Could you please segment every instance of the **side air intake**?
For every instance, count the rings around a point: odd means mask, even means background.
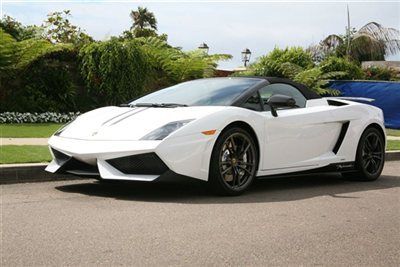
[[[333,151],[336,155],[339,150],[341,146],[348,129],[349,125],[350,122],[348,121],[344,123],[343,122],[341,129],[338,139],[333,149]]]

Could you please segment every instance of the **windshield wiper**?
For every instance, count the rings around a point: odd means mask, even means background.
[[[171,103],[136,103],[138,104],[134,104],[131,106],[142,107],[161,107],[159,108],[166,107],[185,107],[189,106],[185,104]]]

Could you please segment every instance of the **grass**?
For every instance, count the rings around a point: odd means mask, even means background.
[[[6,145],[0,147],[0,164],[23,163],[30,163],[49,162],[51,159],[51,155],[47,146],[38,146],[24,145],[20,146],[16,145]]]
[[[386,129],[386,131],[387,135],[394,136],[400,136],[400,130],[388,129]]]
[[[24,124],[0,124],[0,137],[26,138],[45,138],[49,137],[58,129],[62,126],[62,124],[50,123],[28,123]]]
[[[387,146],[386,150],[400,150],[400,140],[388,140],[387,142]]]

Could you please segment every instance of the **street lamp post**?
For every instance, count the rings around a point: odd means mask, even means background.
[[[250,60],[251,55],[251,51],[247,48],[246,48],[241,52],[242,58],[243,63],[244,61],[244,67],[247,67],[247,64]]]
[[[202,43],[198,48],[199,49],[202,51],[204,51],[205,54],[208,54],[209,48],[207,44],[206,43]]]

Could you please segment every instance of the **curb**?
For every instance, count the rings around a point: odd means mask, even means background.
[[[16,183],[39,182],[52,181],[69,180],[73,180],[84,179],[79,177],[78,177],[67,174],[55,174],[49,173],[44,170],[47,164],[20,164],[0,165],[0,184],[12,184]]]
[[[19,183],[36,182],[57,181],[64,180],[81,180],[86,178],[83,178],[67,174],[57,174],[49,173],[44,170],[48,163],[34,163],[32,164],[10,164],[0,165],[0,184],[8,184]],[[385,153],[385,161],[400,161],[400,151],[393,151]]]
[[[385,153],[385,160],[388,161],[395,161],[400,160],[400,151],[398,150],[394,151],[390,151]]]

